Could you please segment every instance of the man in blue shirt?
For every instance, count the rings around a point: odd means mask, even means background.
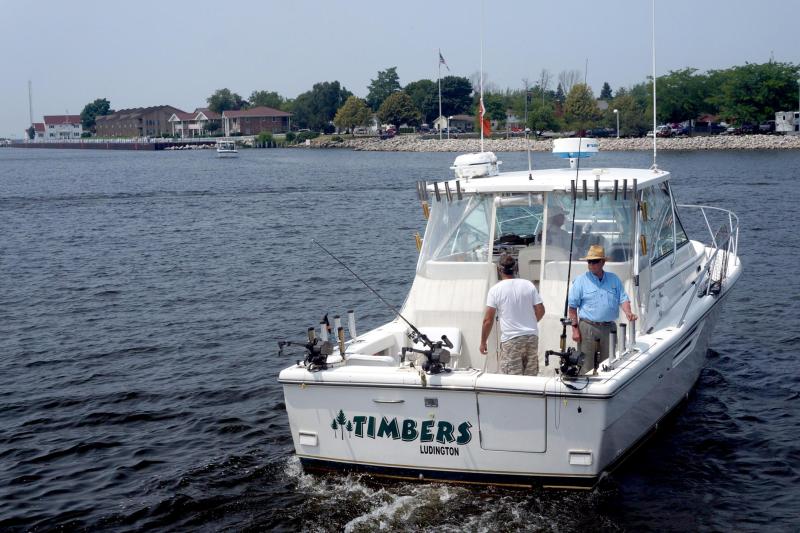
[[[630,302],[619,277],[610,272],[604,272],[603,267],[607,258],[601,245],[592,245],[586,257],[580,259],[587,261],[589,271],[575,279],[569,292],[568,305],[568,313],[572,323],[572,338],[578,345],[578,349],[585,354],[586,358],[581,371],[581,376],[593,368],[593,358],[595,351],[595,339],[600,338],[600,355],[598,362],[607,358],[609,354],[609,336],[611,331],[615,329],[620,305],[630,323],[638,318],[632,313]]]

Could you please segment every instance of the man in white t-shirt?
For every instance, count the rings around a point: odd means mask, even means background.
[[[496,314],[499,315],[501,334],[499,370],[503,374],[538,375],[538,322],[545,314],[543,301],[532,281],[516,278],[516,261],[512,256],[504,254],[499,260],[498,269],[501,280],[490,289],[487,296],[487,306],[483,322],[480,349],[481,354],[487,354],[487,340],[493,326]]]

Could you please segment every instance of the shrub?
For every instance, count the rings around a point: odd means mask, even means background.
[[[319,136],[319,132],[311,131],[301,132],[297,134],[296,138],[296,142],[301,143],[306,142],[304,140],[317,138]]]
[[[89,138],[92,136],[91,133],[92,132],[86,132],[86,131],[81,133],[81,138]]]
[[[335,125],[329,123],[324,125],[322,130],[324,134],[330,134],[335,133],[336,129]]]
[[[296,135],[294,132],[288,132],[285,134],[286,142],[291,143],[295,141]]]
[[[272,146],[273,142],[273,135],[271,132],[263,131],[258,134],[257,139],[258,144],[262,146],[267,147]]]
[[[331,141],[334,142],[343,142],[343,138],[342,137],[338,135],[335,135],[331,137]]]

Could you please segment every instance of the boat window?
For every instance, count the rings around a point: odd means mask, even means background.
[[[652,259],[652,263],[657,262],[673,252],[673,227],[674,223],[668,185],[664,182],[644,190],[643,198],[647,205],[647,218],[643,223],[643,228],[648,244],[648,254]],[[689,240],[678,218],[675,228],[675,235],[677,239],[677,248],[689,242]]]
[[[632,207],[630,196],[625,201],[619,196],[615,201],[612,193],[602,193],[598,201],[592,194],[585,201],[580,194],[576,202],[573,249],[573,259],[585,256],[591,245],[602,245],[610,262],[624,262],[630,260],[633,254],[633,244]],[[545,226],[547,248],[546,259],[563,260],[569,256],[570,241],[572,237],[572,195],[566,193],[550,193],[548,201],[548,219]]]
[[[422,266],[428,261],[484,262],[488,260],[489,240],[491,217],[490,203],[492,198],[488,196],[474,195],[458,200],[434,202],[432,208],[423,243],[418,266]]]
[[[541,195],[526,194],[522,195],[504,196],[497,199],[495,234],[495,245],[528,245],[535,242],[537,236],[541,234],[543,221],[543,211],[544,207]]]

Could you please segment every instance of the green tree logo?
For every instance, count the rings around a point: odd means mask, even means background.
[[[353,426],[351,422],[352,421],[348,421],[346,425],[346,429],[348,432],[348,438],[350,438],[353,430]]]
[[[341,434],[343,435],[341,437],[343,441],[343,437],[345,426],[348,422],[348,421],[342,409],[341,411],[341,408],[337,416],[334,420],[334,423],[338,423],[339,427],[342,428]]]
[[[336,434],[336,432],[339,427],[336,421],[336,419],[335,418],[332,422],[331,427],[334,431],[334,437]]]

